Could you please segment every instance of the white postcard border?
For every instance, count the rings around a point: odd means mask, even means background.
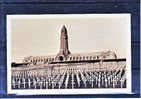
[[[7,86],[8,94],[19,94],[23,95],[44,94],[132,94],[132,90],[131,92],[132,86],[131,88],[132,84],[131,68],[131,14],[129,13],[125,13],[127,14],[65,14],[59,14],[55,15],[51,14],[45,15],[7,15]],[[126,74],[127,80],[127,88],[109,88],[91,89],[15,89],[11,89],[11,50],[12,46],[11,33],[11,20],[14,19],[41,19],[50,18],[50,19],[58,17],[59,18],[83,18],[88,17],[86,18],[103,17],[110,17],[108,18],[114,17],[118,17],[122,15],[128,18],[126,19],[129,20],[129,23],[128,27],[130,27],[130,29],[128,29],[127,40],[126,39],[127,45],[127,47],[126,48],[130,50],[127,50],[127,57],[126,61],[127,75]]]

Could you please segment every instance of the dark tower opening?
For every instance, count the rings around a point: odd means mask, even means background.
[[[63,56],[59,56],[59,60],[62,61],[63,61]]]

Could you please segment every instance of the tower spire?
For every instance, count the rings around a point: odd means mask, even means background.
[[[60,44],[60,50],[58,54],[57,53],[57,58],[58,56],[59,60],[63,60],[66,56],[67,58],[68,53],[69,55],[70,53],[68,45],[68,37],[67,30],[64,24],[63,27],[61,29]]]

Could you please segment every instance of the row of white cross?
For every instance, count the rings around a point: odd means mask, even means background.
[[[107,71],[105,74],[105,71],[98,71],[100,72],[93,71],[95,72],[83,71],[82,70],[75,72],[77,71],[71,72],[65,71],[56,75],[57,74],[53,75],[42,76],[32,77],[25,77],[13,76],[12,79],[12,88],[16,88],[18,89],[22,88],[25,89],[36,89],[38,87],[40,89],[44,88],[47,89],[56,89],[54,88],[60,89],[64,85],[63,89],[67,89],[68,87],[73,89],[74,88],[81,88],[83,84],[84,85],[83,88],[88,88],[86,87],[95,88],[114,88],[118,87],[122,88],[125,87],[126,83],[126,79],[125,72],[124,70],[117,70],[113,72],[114,71]],[[73,86],[76,85],[78,86]]]
[[[36,68],[34,69],[29,67],[29,69],[24,69],[24,68],[21,70],[22,69],[18,70],[19,69],[12,70],[12,76],[17,76],[21,78],[22,77],[33,77],[49,75],[49,73],[57,74],[61,72],[71,72],[75,71],[76,72],[81,70],[82,71],[93,71],[91,72],[98,71],[105,71],[109,70],[107,71],[119,70],[119,69],[121,70],[125,68],[125,63],[121,62],[117,63],[113,62],[115,63],[87,63],[77,64],[65,65],[57,66],[51,70],[50,68],[46,67],[40,68]],[[65,67],[65,69],[63,68],[62,70],[62,67]]]

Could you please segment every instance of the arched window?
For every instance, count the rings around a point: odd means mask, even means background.
[[[46,62],[48,62],[48,59],[46,59]]]
[[[45,57],[44,59],[44,63],[46,61]]]
[[[92,58],[92,56],[90,56],[90,61]]]
[[[93,59],[97,58],[95,57],[94,55]]]
[[[83,60],[85,60],[85,57],[83,55]]]
[[[43,59],[41,59],[41,62],[43,62]]]
[[[70,62],[72,59],[72,57],[70,57]]]

